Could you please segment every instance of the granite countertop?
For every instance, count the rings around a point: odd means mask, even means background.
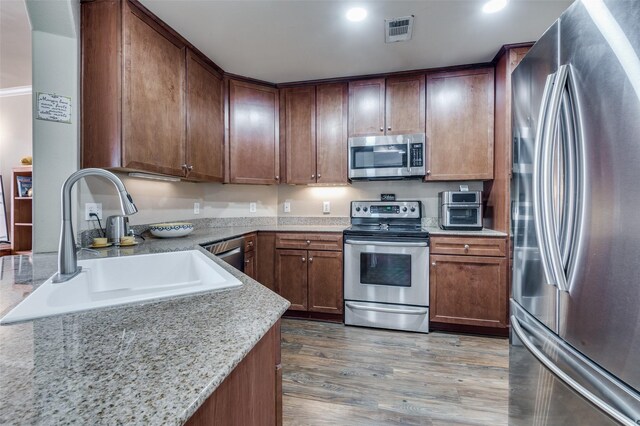
[[[288,301],[206,252],[208,256],[242,281],[243,285],[237,288],[52,317],[0,327],[0,424],[26,423],[31,424],[182,424],[188,419],[289,307]],[[57,257],[54,253],[30,256],[7,256],[0,259],[0,317],[56,272]],[[121,256],[192,249],[200,244],[261,230],[274,231],[315,231],[340,232],[345,226],[263,226],[201,229],[183,238],[171,239],[148,238],[134,247],[101,249],[96,256]],[[78,258],[95,258],[96,254],[81,251]]]
[[[469,236],[492,237],[507,237],[506,233],[485,228],[481,230],[477,231],[463,230],[444,230],[438,227],[429,226],[422,228],[429,232],[430,235],[435,236]]]

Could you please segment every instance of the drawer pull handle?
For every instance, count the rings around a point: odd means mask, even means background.
[[[306,240],[306,244],[308,245],[312,242],[310,240]]]
[[[312,257],[309,257],[309,262],[312,263],[313,259]]]
[[[436,262],[432,262],[432,266],[436,266]]]
[[[306,262],[306,258],[304,257],[302,257],[302,262]]]
[[[465,244],[464,247],[464,251],[467,252],[469,251],[470,247],[468,244]]]

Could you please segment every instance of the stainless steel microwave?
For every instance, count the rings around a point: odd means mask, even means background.
[[[425,177],[425,133],[404,135],[355,137],[349,138],[348,145],[349,179],[382,180],[416,178]]]

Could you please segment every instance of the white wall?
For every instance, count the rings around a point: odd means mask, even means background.
[[[11,200],[10,196],[12,168],[21,165],[20,161],[23,157],[32,155],[32,101],[31,94],[24,94],[15,96],[0,96],[0,173],[2,176],[5,194],[4,200],[7,208],[7,218],[10,218]]]
[[[322,213],[323,201],[331,201],[331,216],[349,217],[349,208],[351,200],[378,200],[381,193],[395,193],[398,200],[419,200],[423,202],[425,208],[424,217],[438,217],[438,192],[446,190],[457,190],[460,184],[468,184],[470,190],[482,190],[482,182],[425,182],[411,180],[411,181],[354,182],[351,186],[337,187],[325,187],[280,185],[278,191],[278,216],[329,216]],[[291,213],[283,213],[283,205],[285,201],[291,201]]]
[[[79,114],[79,0],[40,1],[36,0],[27,0],[27,8],[32,27],[33,81],[33,97],[37,92],[54,93],[70,97],[72,101],[71,124],[67,124],[33,119],[33,146],[34,168],[33,176],[34,196],[34,252],[45,252],[57,250],[61,218],[60,211],[60,189],[65,179],[79,168]]]
[[[247,185],[226,185],[214,183],[166,182],[134,178],[118,173],[127,188],[140,212],[129,217],[131,225],[199,218],[258,217],[275,217],[277,213],[278,191],[277,186]],[[89,177],[81,185],[79,200],[81,214],[80,229],[90,229],[95,227],[95,223],[89,223],[84,220],[85,203],[90,202],[102,203],[104,220],[110,215],[121,214],[119,199],[112,184],[104,179]],[[249,213],[249,202],[256,202],[257,208],[255,213]],[[200,203],[200,214],[194,214],[194,202]]]

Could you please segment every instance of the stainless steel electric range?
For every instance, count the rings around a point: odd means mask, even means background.
[[[421,227],[422,211],[422,203],[418,201],[352,201],[351,206],[351,227],[344,231],[344,279],[345,325],[353,325],[403,330],[429,333],[429,234]]]

